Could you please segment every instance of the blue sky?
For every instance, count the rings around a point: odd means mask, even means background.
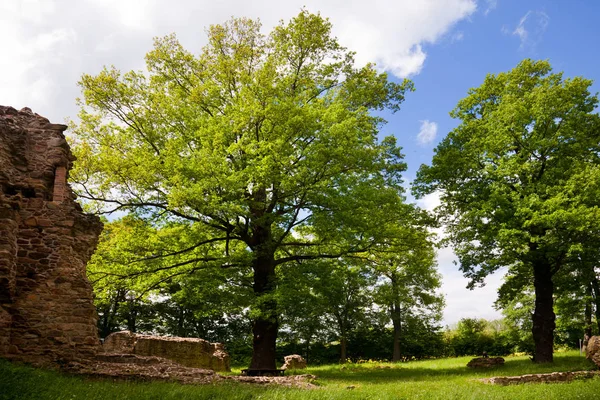
[[[411,77],[417,90],[409,94],[401,112],[388,117],[390,122],[382,133],[395,134],[404,147],[409,168],[408,177],[413,178],[420,164],[430,162],[435,145],[458,123],[447,115],[461,98],[465,97],[469,88],[480,86],[487,74],[508,71],[524,58],[545,59],[550,61],[555,71],[564,71],[566,77],[583,76],[596,81],[600,78],[600,45],[598,41],[600,37],[600,3],[592,0],[558,1],[536,1],[498,0],[495,9],[489,11],[487,15],[480,11],[457,23],[453,29],[437,43],[424,45],[427,57],[420,73]],[[422,120],[437,123],[437,135],[430,144],[419,145],[415,138],[421,128]],[[594,92],[600,90],[600,86],[597,81],[593,87]]]
[[[21,108],[25,106],[57,123],[76,116],[75,98],[79,93],[76,83],[82,73],[96,73],[105,65],[112,64],[123,71],[143,68],[143,56],[151,47],[153,37],[175,32],[186,48],[197,52],[205,43],[204,27],[222,22],[233,16],[260,18],[267,33],[279,20],[292,18],[304,6],[331,19],[335,33],[344,45],[357,52],[357,63],[375,62],[394,79],[410,78],[415,82],[416,92],[408,94],[401,111],[388,117],[389,123],[382,131],[382,135],[395,134],[404,149],[408,165],[407,180],[412,180],[420,164],[430,162],[435,146],[457,123],[447,115],[469,89],[481,85],[486,74],[507,71],[524,58],[549,59],[556,71],[564,71],[566,76],[580,75],[598,80],[600,55],[598,50],[600,2],[593,0],[550,1],[530,0],[306,0],[302,1],[188,0],[14,0],[0,2],[0,35],[3,39],[3,52],[0,58],[0,104]],[[450,248],[439,251],[438,263],[443,277],[443,290],[447,301],[444,323],[453,324],[463,317],[497,318],[501,315],[492,308],[496,289],[501,282],[501,274],[490,277],[485,288],[469,291],[465,289],[467,282],[452,263],[454,256]],[[420,201],[421,206],[430,208],[436,204],[436,196]],[[600,90],[597,82],[593,91]]]

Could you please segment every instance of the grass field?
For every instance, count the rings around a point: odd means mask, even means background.
[[[558,371],[569,371],[595,369],[595,367],[577,352],[555,353],[555,363],[551,365],[538,365],[531,363],[527,357],[507,357],[505,366],[489,371],[473,371],[464,367],[471,357],[421,361],[396,364],[376,363],[333,365],[310,368],[305,371],[318,376],[318,389],[308,390],[253,386],[233,383],[198,386],[186,386],[169,383],[143,383],[90,380],[19,366],[0,360],[0,399],[81,399],[85,400],[142,399],[342,399],[540,399],[600,399],[600,378],[576,381],[571,383],[535,384],[502,387],[483,384],[476,379],[493,376],[507,376]]]

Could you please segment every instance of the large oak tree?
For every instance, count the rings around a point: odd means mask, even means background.
[[[153,273],[180,275],[208,268],[252,268],[255,297],[252,306],[254,347],[251,369],[274,369],[278,318],[276,295],[276,269],[295,265],[299,261],[320,258],[335,258],[348,253],[365,251],[386,236],[385,222],[395,220],[402,203],[401,172],[406,168],[394,138],[376,139],[383,119],[372,112],[386,110],[397,111],[412,82],[393,83],[371,65],[355,68],[353,54],[341,46],[332,35],[329,21],[303,10],[288,23],[281,23],[268,35],[262,35],[258,21],[235,19],[208,29],[208,43],[198,56],[186,51],[173,35],[156,40],[154,49],[146,55],[147,71],[124,73],[109,67],[95,76],[84,75],[80,82],[83,94],[79,124],[74,126],[76,154],[79,160],[72,176],[81,197],[97,205],[100,212],[128,211],[156,227],[178,225],[186,240],[165,240],[163,248],[141,258],[140,263],[154,262]]]
[[[509,267],[512,275],[530,277],[535,291],[535,307],[532,332],[535,343],[534,362],[552,362],[553,332],[555,328],[555,315],[553,310],[554,276],[562,267],[575,261],[589,239],[586,234],[598,231],[599,214],[597,192],[597,186],[600,145],[600,127],[596,110],[598,98],[588,92],[592,81],[582,78],[563,79],[562,73],[553,73],[548,62],[525,60],[510,72],[487,76],[482,86],[470,90],[468,96],[458,103],[451,116],[460,120],[460,124],[437,146],[431,166],[420,167],[414,190],[419,196],[439,191],[442,204],[439,211],[445,222],[463,271],[475,284],[482,281],[485,276],[501,267]]]

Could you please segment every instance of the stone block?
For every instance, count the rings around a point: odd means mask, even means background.
[[[124,331],[111,334],[105,340],[103,347],[103,351],[108,354],[133,354],[141,356],[153,356],[168,359],[187,367],[211,369],[215,371],[230,371],[229,360],[229,355],[225,352],[222,344],[218,343],[211,343],[205,340],[196,338],[166,337],[136,334],[128,331]]]
[[[592,336],[589,340],[586,349],[586,358],[592,361],[596,366],[600,367],[600,336]]]
[[[301,369],[305,369],[307,366],[306,360],[301,356],[296,354],[292,355],[289,355],[284,357],[284,364],[281,369],[290,370]]]
[[[473,368],[490,368],[504,365],[505,361],[503,357],[480,357],[470,360],[466,367]]]

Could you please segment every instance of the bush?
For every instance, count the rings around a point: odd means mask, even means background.
[[[447,347],[447,355],[452,356],[473,356],[482,355],[484,351],[489,355],[500,356],[511,354],[518,350],[519,343],[513,332],[501,321],[488,321],[481,319],[464,318],[459,321],[456,329],[446,331],[444,336]]]

